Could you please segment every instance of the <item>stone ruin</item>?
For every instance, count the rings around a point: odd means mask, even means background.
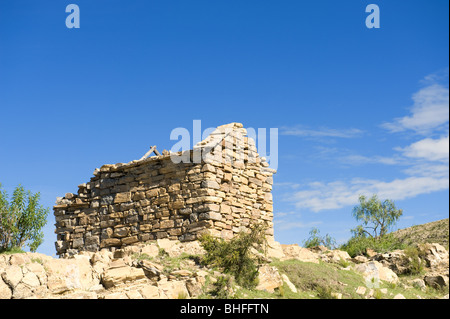
[[[205,139],[194,146],[192,150],[173,153],[165,151],[162,155],[155,151],[156,156],[146,158],[148,152],[142,159],[113,165],[105,165],[95,170],[89,182],[79,185],[78,194],[67,193],[64,198],[58,198],[54,210],[57,239],[55,246],[59,257],[67,257],[82,251],[114,250],[126,246],[163,238],[182,241],[196,240],[200,234],[206,233],[226,239],[231,238],[240,231],[248,231],[250,224],[264,222],[268,227],[266,233],[269,240],[273,239],[273,204],[271,192],[275,170],[270,168],[265,158],[258,155],[254,139],[246,136],[247,132],[239,122],[220,126]]]

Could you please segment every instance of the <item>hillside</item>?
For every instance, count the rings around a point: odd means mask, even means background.
[[[428,223],[414,226],[403,229],[398,230],[392,233],[399,239],[406,244],[419,243],[438,243],[442,245],[448,249],[449,245],[449,218]]]
[[[275,298],[312,299],[425,299],[448,298],[448,251],[439,244],[425,244],[420,249],[420,256],[426,264],[424,270],[414,275],[404,274],[411,266],[406,251],[397,251],[386,254],[378,254],[370,258],[362,256],[352,258],[344,251],[327,249],[320,246],[313,249],[304,248],[297,245],[281,245],[275,241],[269,244],[268,255],[258,269],[258,285],[253,289],[246,289],[237,285],[235,281],[216,267],[208,267],[199,262],[204,251],[199,242],[182,242],[160,239],[114,251],[84,252],[71,257],[57,259],[37,253],[0,254],[0,299],[22,299],[27,298],[50,299],[162,299],[257,298],[271,299]]]

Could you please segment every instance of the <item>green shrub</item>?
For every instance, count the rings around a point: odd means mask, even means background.
[[[321,299],[336,299],[334,295],[333,297],[332,290],[329,286],[323,286],[321,285],[316,287],[317,295],[318,298]]]
[[[257,246],[264,247],[266,244],[265,233],[266,227],[261,224],[250,226],[250,232],[246,233],[242,232],[227,242],[221,238],[216,238],[210,235],[204,235],[199,238],[201,244],[206,252],[201,261],[205,265],[222,268],[225,273],[233,275],[237,283],[242,286],[249,289],[253,288],[257,285],[258,269],[258,265],[261,261],[256,256],[252,256],[251,251],[252,247]]]
[[[320,231],[316,228],[312,228],[308,235],[310,235],[308,239],[307,240],[303,242],[303,247],[308,248],[316,247],[317,246],[321,245],[326,247],[331,250],[336,248],[336,242],[334,238],[332,238],[328,233],[324,236],[320,236]]]
[[[219,299],[229,299],[233,297],[233,281],[231,276],[218,276],[217,281],[213,284],[213,288],[209,293],[209,294]]]
[[[33,194],[29,191],[27,191],[21,186],[16,187],[9,202],[6,192],[2,190],[0,185],[0,252],[5,251],[11,251],[15,249],[20,249],[27,244],[31,251],[36,251],[37,247],[43,242],[43,236],[42,228],[46,225],[49,208],[43,208],[39,203],[40,193]]]
[[[380,289],[375,289],[373,296],[376,299],[383,299],[383,294]]]
[[[6,255],[20,253],[25,253],[25,251],[20,248],[16,247],[13,247],[9,249],[0,249],[0,254],[4,254]]]
[[[348,252],[351,257],[353,257],[366,254],[367,249],[369,248],[379,253],[383,253],[391,251],[397,249],[403,249],[404,245],[396,238],[392,234],[388,234],[377,238],[360,236],[353,237],[346,243],[338,248]]]
[[[177,300],[178,299],[187,299],[188,297],[189,296],[185,293],[187,292],[182,291],[178,292]]]
[[[348,261],[342,258],[340,258],[339,261],[339,263],[338,263],[341,267],[346,268],[351,265],[351,262]]]
[[[414,246],[409,246],[404,249],[405,257],[408,265],[408,269],[407,273],[411,275],[417,275],[423,272],[425,265],[425,261],[421,259],[421,257],[420,252],[418,248]]]
[[[283,284],[282,286],[280,286],[276,288],[275,287],[275,292],[282,298],[286,297],[285,296],[285,292]]]

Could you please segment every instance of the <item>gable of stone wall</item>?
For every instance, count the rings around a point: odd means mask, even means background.
[[[218,136],[223,138],[222,153],[212,159],[207,157],[197,164],[192,162],[195,156],[194,151],[189,151],[190,163],[174,163],[170,155],[158,156],[125,164],[105,165],[95,171],[90,181],[79,186],[78,194],[68,194],[59,200],[54,208],[57,238],[56,247],[58,255],[65,256],[70,255],[82,250],[95,251],[104,248],[110,249],[161,238],[177,239],[183,241],[196,240],[201,233],[207,232],[215,236],[230,238],[240,231],[246,230],[251,223],[265,221],[269,227],[267,235],[273,235],[272,212],[272,175],[275,171],[270,169],[264,159],[259,158],[253,141],[245,136],[245,129],[233,124],[231,132]],[[236,152],[254,156],[253,160],[236,160]],[[226,141],[235,145],[230,153],[225,147]],[[208,139],[201,142],[207,146]]]

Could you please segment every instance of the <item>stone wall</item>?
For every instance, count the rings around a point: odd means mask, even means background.
[[[267,162],[257,154],[254,141],[246,136],[246,130],[238,122],[219,127],[204,140],[194,146],[193,150],[175,153],[164,152],[162,155],[123,164],[105,165],[94,171],[94,175],[88,183],[79,185],[78,194],[69,193],[58,199],[54,210],[57,239],[56,246],[57,254],[64,257],[72,255],[80,251],[97,251],[103,248],[112,250],[116,248],[157,239],[166,238],[183,241],[195,240],[200,234],[205,232],[224,238],[230,238],[240,231],[248,229],[250,224],[256,222],[265,222],[268,226],[267,236],[273,236],[272,176],[275,170],[269,168]]]

